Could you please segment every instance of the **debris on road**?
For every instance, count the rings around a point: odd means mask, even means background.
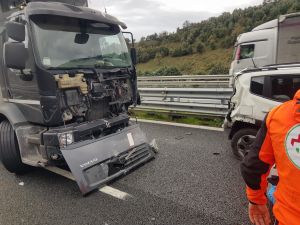
[[[176,140],[181,140],[185,138],[181,136],[180,136],[179,137],[175,137]]]

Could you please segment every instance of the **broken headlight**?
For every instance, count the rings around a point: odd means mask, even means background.
[[[59,144],[60,148],[63,148],[67,146],[72,144],[74,141],[74,139],[73,132],[66,132],[64,133],[59,133],[58,136]]]

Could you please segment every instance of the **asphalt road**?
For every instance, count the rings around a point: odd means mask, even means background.
[[[16,176],[9,173],[0,164],[0,225],[17,225],[21,224],[36,225],[112,225],[188,225],[201,224],[205,225],[216,224],[220,225],[227,224],[242,224],[248,225],[247,210],[247,201],[244,195],[244,186],[239,171],[239,162],[232,157],[225,133],[198,129],[184,128],[163,125],[141,124],[149,139],[156,138],[160,151],[156,159],[109,185],[131,195],[131,197],[124,200],[121,200],[100,192],[94,192],[86,197],[82,196],[74,182],[65,178],[39,168],[28,174],[21,176]]]

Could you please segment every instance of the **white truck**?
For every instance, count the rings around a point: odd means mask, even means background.
[[[292,13],[294,14],[283,15],[276,19],[263,24],[255,28],[250,32],[241,34],[237,39],[235,46],[234,56],[230,70],[230,75],[234,75],[242,70],[246,68],[256,68],[268,65],[281,64],[290,64],[300,62],[300,13]]]

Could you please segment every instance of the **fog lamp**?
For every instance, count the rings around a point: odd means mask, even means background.
[[[67,132],[63,133],[59,133],[58,136],[59,144],[61,148],[63,148],[73,143],[74,141],[74,139],[73,132]]]

